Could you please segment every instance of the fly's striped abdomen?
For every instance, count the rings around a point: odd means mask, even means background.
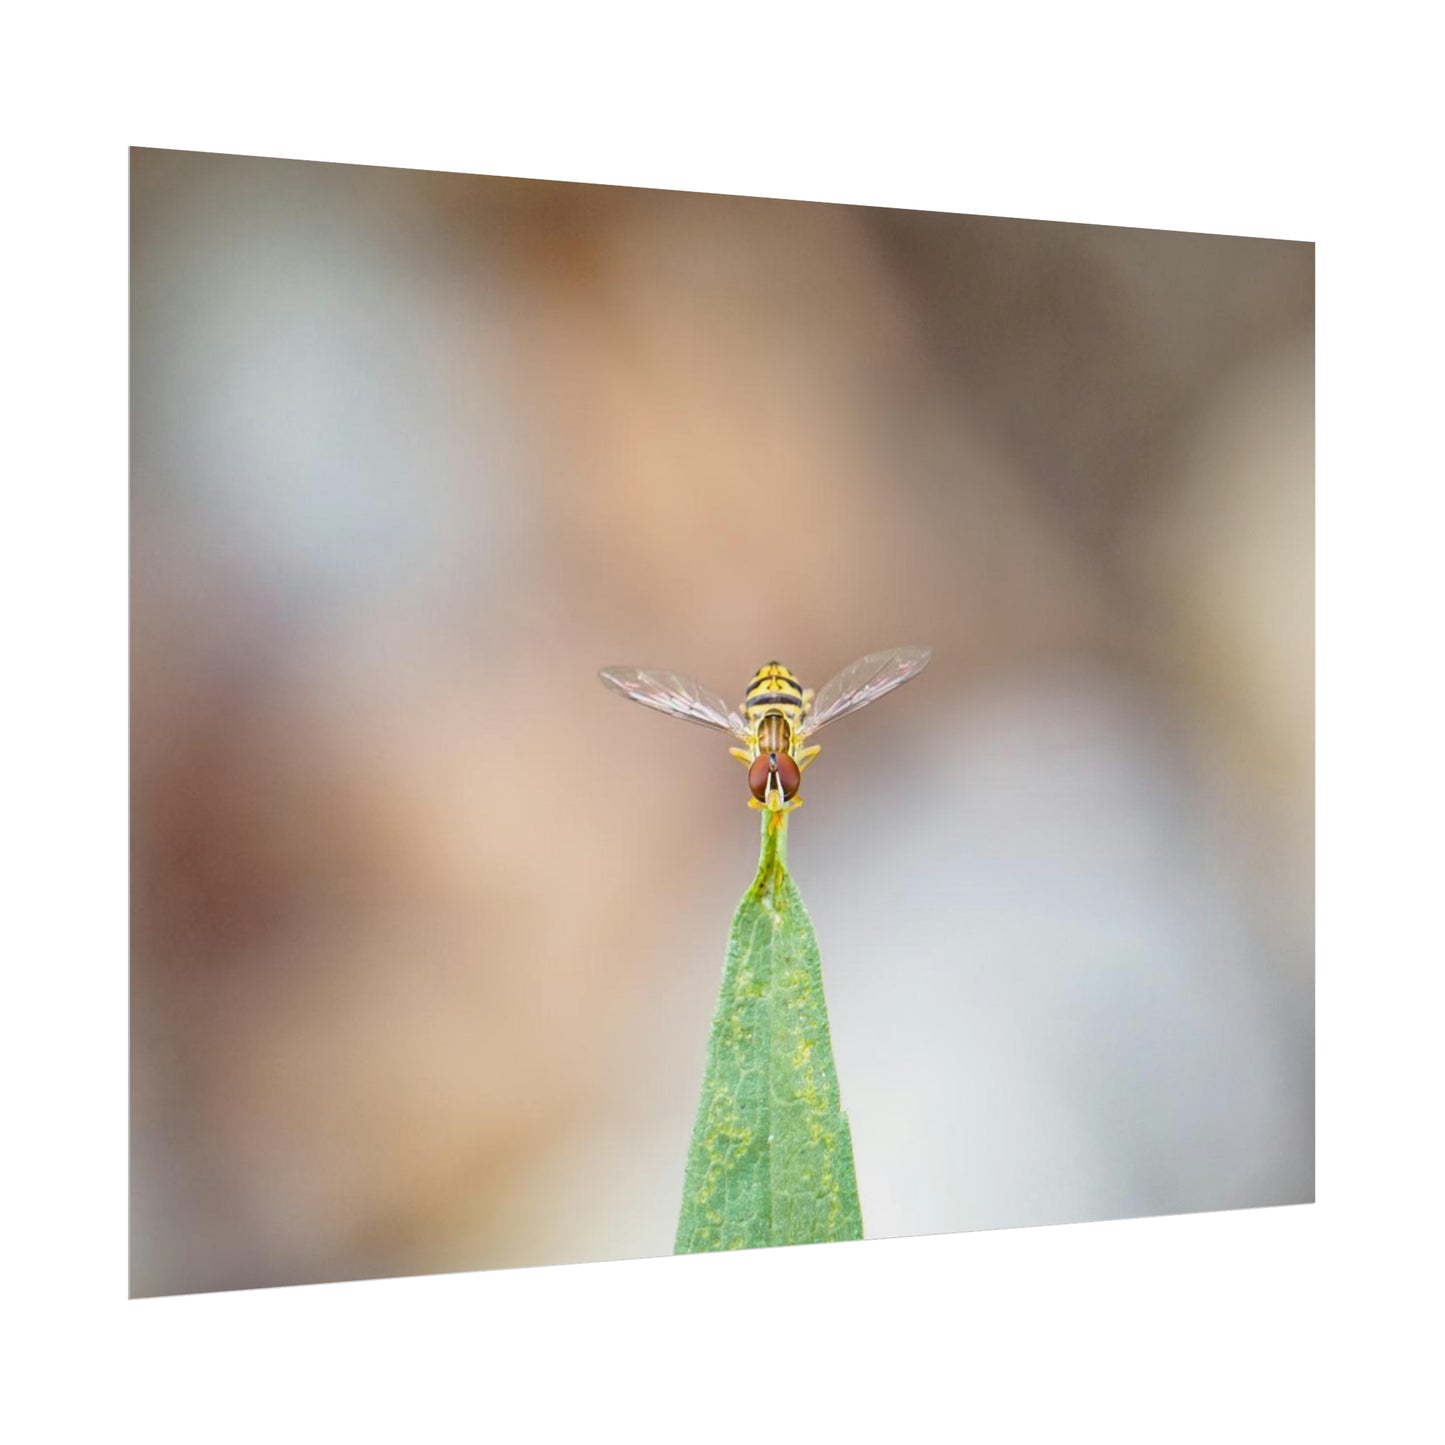
[[[780,711],[794,723],[801,717],[803,702],[803,688],[797,678],[781,663],[768,663],[759,669],[748,686],[744,702],[744,709],[750,721],[755,721],[771,711]]]

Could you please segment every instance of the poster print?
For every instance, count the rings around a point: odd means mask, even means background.
[[[132,1293],[155,1295],[1299,1203],[1313,1198],[1313,247],[1282,241],[140,149],[132,153]]]

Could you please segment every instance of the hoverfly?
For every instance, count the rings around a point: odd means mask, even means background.
[[[865,706],[917,675],[932,657],[929,647],[904,647],[868,654],[846,667],[816,692],[803,688],[796,676],[779,661],[768,662],[759,668],[748,685],[740,708],[731,708],[721,697],[687,676],[667,670],[612,667],[601,669],[600,678],[608,687],[653,709],[733,735],[741,745],[728,750],[748,767],[749,807],[776,815],[788,813],[803,804],[798,794],[802,771],[821,753],[818,745],[805,745],[821,727]]]

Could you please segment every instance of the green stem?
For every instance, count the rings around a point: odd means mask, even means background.
[[[778,898],[782,881],[787,872],[787,814],[764,813],[762,821],[761,844],[758,872],[748,895],[766,900]]]

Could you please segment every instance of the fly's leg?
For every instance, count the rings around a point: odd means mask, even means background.
[[[795,795],[794,798],[776,810],[770,820],[770,828],[775,830],[781,827],[787,816],[802,806],[803,801],[801,797]]]
[[[767,801],[760,800],[755,797],[749,797],[748,806],[753,809],[773,813],[785,812],[793,805],[782,802],[782,793],[780,788],[768,790]]]
[[[794,761],[798,765],[800,772],[808,766],[821,752],[821,745],[816,745],[802,749],[793,755]]]
[[[802,799],[796,796],[790,801],[784,801],[781,786],[773,786],[768,789],[766,801],[760,800],[755,797],[749,797],[748,806],[755,810],[767,812],[779,816],[792,811],[801,805]]]
[[[758,740],[755,732],[750,729],[744,739],[747,747],[729,747],[729,753],[749,768],[758,755],[759,747]]]
[[[792,800],[775,808],[754,799],[749,799],[749,807],[765,812],[770,814],[768,826],[770,831],[774,831],[781,826],[783,819],[790,813],[802,806],[802,798],[795,796]]]

